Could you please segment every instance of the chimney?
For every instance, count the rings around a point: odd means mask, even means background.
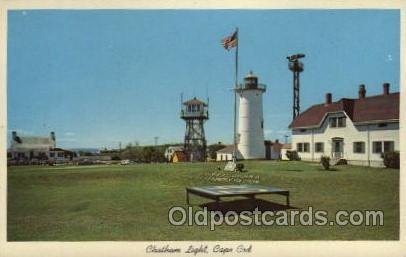
[[[363,84],[359,85],[359,93],[358,91],[359,95],[359,99],[361,99],[365,98],[366,94],[366,91],[365,86],[366,85]]]
[[[331,104],[332,102],[332,94],[330,93],[326,93],[325,100],[325,104],[326,106]]]
[[[390,84],[388,83],[383,83],[383,95],[389,95],[390,88]]]
[[[279,139],[276,139],[275,142],[277,145],[279,143]]]
[[[55,132],[51,131],[53,132],[50,132],[50,137],[53,142],[53,143],[52,147],[55,148],[56,148],[56,143]]]
[[[12,139],[15,141],[17,137],[17,132],[16,131],[12,131]]]

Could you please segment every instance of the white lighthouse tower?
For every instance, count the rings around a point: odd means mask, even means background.
[[[266,90],[266,86],[258,83],[258,79],[251,71],[244,79],[244,85],[235,89],[239,96],[239,118],[238,123],[237,148],[238,150],[237,157],[244,159],[265,159],[265,153],[264,136],[263,127],[263,112],[262,95]]]

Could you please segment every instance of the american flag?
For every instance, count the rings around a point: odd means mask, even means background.
[[[226,50],[230,50],[229,49],[237,46],[238,42],[238,35],[236,30],[232,35],[227,37],[222,40],[222,45]]]

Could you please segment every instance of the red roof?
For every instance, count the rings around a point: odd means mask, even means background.
[[[349,99],[345,98],[327,105],[323,103],[323,104],[314,105],[296,117],[289,126],[289,128],[319,127],[327,114],[337,112],[345,112],[354,123],[363,123],[383,121],[399,120],[399,92],[395,93],[391,93],[387,95],[379,95],[368,97],[361,99]]]

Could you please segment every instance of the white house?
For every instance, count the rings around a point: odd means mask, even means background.
[[[15,163],[24,162],[41,161],[64,162],[72,160],[75,154],[71,151],[65,150],[60,148],[56,148],[56,140],[54,132],[50,132],[49,136],[42,137],[40,136],[25,136],[17,135],[17,131],[13,131],[11,139],[10,147],[7,152],[8,161],[10,164]]]
[[[216,152],[216,161],[231,161],[232,159],[234,148],[234,146],[233,145],[229,145],[217,151]],[[239,156],[238,153],[237,155]]]
[[[292,130],[292,149],[297,151],[302,160],[319,161],[322,155],[326,155],[334,159],[345,159],[349,164],[375,166],[383,166],[383,161],[381,155],[382,152],[399,150],[399,92],[393,93],[389,93],[389,83],[383,83],[383,94],[366,97],[365,85],[360,85],[359,90],[359,97],[356,99],[343,98],[336,102],[332,102],[332,96],[330,93],[326,94],[326,99],[325,103],[312,106],[296,117],[289,126]]]
[[[273,142],[269,140],[264,140],[265,158],[261,158],[263,159],[270,160],[275,160],[280,159],[281,155],[281,149],[283,145],[279,143],[278,139]],[[216,161],[231,161],[232,159],[234,147],[233,145],[229,145],[224,148],[221,149],[216,152]],[[242,155],[238,150],[237,153],[237,159],[244,159]]]

